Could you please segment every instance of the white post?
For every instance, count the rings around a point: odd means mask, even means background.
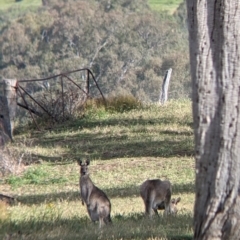
[[[172,68],[171,68],[167,70],[165,74],[163,82],[161,92],[160,90],[159,103],[163,104],[167,101],[168,97],[168,89],[171,76],[172,70]]]

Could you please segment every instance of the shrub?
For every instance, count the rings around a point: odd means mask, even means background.
[[[85,105],[85,109],[88,110],[98,110],[103,108],[107,111],[112,112],[121,112],[128,111],[142,107],[142,103],[132,95],[122,95],[118,96],[114,96],[110,97],[105,100],[101,99],[103,98],[92,99],[88,100]]]
[[[120,96],[111,97],[107,100],[106,109],[109,111],[123,112],[133,110],[131,109],[136,109],[141,107],[142,105],[142,103],[137,99],[133,96],[131,95],[124,95]]]

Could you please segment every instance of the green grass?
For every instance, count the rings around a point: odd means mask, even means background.
[[[118,112],[99,110],[102,114],[93,114],[92,110],[86,113],[85,118],[75,120],[66,124],[54,126],[51,132],[42,130],[41,132],[24,128],[17,129],[14,144],[8,147],[13,151],[23,154],[24,170],[21,175],[4,177],[0,186],[0,193],[16,196],[19,203],[10,207],[0,205],[0,239],[61,239],[185,239],[193,239],[192,222],[194,198],[194,177],[193,138],[191,108],[191,104],[188,100],[168,102],[166,106],[150,105],[137,110]],[[86,207],[81,204],[79,197],[79,167],[76,160],[80,158],[84,160],[87,156],[91,159],[90,170],[91,177],[95,184],[105,191],[112,203],[112,214],[113,225],[99,231],[98,226],[91,223],[87,214]],[[159,218],[149,219],[143,216],[144,206],[139,194],[139,185],[148,178],[169,179],[173,185],[173,197],[181,197],[178,216],[164,218],[161,213]]]
[[[151,8],[156,11],[168,11],[170,13],[174,13],[178,7],[181,2],[182,4],[183,0],[150,0],[148,1]]]
[[[32,168],[30,168],[22,175],[24,176],[11,176],[7,179],[7,183],[11,185],[13,188],[17,188],[17,187],[26,185],[30,184],[43,185],[47,185],[59,183],[63,183],[68,181],[68,179],[67,179],[62,176],[51,176],[51,174],[49,172],[49,167],[43,165]]]
[[[7,10],[9,7],[13,7],[18,8],[25,9],[29,7],[37,7],[42,5],[41,0],[24,0],[17,2],[14,0],[0,0],[0,10]]]

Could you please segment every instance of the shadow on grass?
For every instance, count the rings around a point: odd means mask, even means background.
[[[41,159],[50,162],[58,162],[65,161],[71,159],[76,159],[80,157],[84,158],[89,157],[91,158],[109,160],[115,158],[122,158],[129,157],[127,158],[140,157],[164,157],[168,158],[175,157],[193,157],[194,151],[193,142],[187,137],[181,139],[171,140],[168,139],[159,141],[154,141],[150,139],[142,137],[136,140],[128,139],[128,135],[116,136],[106,136],[98,134],[79,134],[76,136],[72,136],[64,140],[57,138],[53,138],[41,139],[40,141],[36,140],[36,145],[40,145],[47,148],[63,147],[68,146],[63,156],[59,156],[59,158],[39,155],[34,155],[31,159],[33,163],[37,162]]]
[[[46,156],[39,154],[31,154],[30,158],[25,157],[24,164],[27,165],[31,165],[33,163],[37,164],[42,162],[40,161],[45,161],[51,163],[55,165],[55,164],[60,165],[67,165],[71,163],[71,161],[69,159],[69,155],[65,154],[62,154],[62,155],[58,157],[54,156]]]
[[[168,130],[164,130],[166,131],[161,131],[160,134],[172,135],[175,136],[180,135],[187,136],[191,136],[194,134],[192,132],[186,131],[180,131]]]
[[[17,197],[17,201],[21,203],[22,204],[28,205],[46,203],[54,202],[59,201],[79,201],[80,204],[80,195],[78,191],[70,191],[68,192],[62,192],[45,194],[33,195],[25,195]],[[102,189],[107,195],[110,199],[117,198],[139,197],[140,197],[139,188],[139,186],[133,185],[130,186],[122,188],[118,188]],[[173,187],[173,194],[176,195],[186,193],[194,193],[194,184],[175,184]]]
[[[78,119],[74,121],[68,123],[68,127],[79,129],[79,127],[82,128],[89,128],[89,129],[98,127],[119,126],[132,126],[141,125],[143,126],[165,124],[173,124],[186,125],[191,126],[192,122],[188,121],[184,121],[180,122],[178,117],[159,117],[148,119],[143,119],[143,118],[139,116],[138,118],[133,119],[125,118],[121,117],[120,119],[102,119],[94,120],[86,118]],[[56,128],[57,129],[61,130],[62,129]]]
[[[21,203],[21,204],[28,205],[46,203],[50,203],[60,201],[75,201],[79,200],[79,204],[80,202],[80,193],[76,191],[75,192],[71,191],[68,192],[62,192],[45,194],[31,195],[25,195],[19,196],[17,197],[17,201]]]
[[[98,229],[98,224],[91,223],[88,217],[79,218],[75,216],[68,219],[64,219],[59,216],[52,218],[46,215],[42,218],[34,217],[31,219],[14,222],[15,221],[6,221],[1,224],[0,229],[0,235],[6,235],[10,234],[12,235],[11,239],[47,239],[51,240],[60,239],[99,239],[101,236],[101,239],[149,239],[161,238],[172,240],[183,239],[192,239],[192,217],[190,213],[180,214],[175,217],[163,217],[162,215],[159,217],[155,217],[151,220],[141,214],[132,213],[128,215],[117,215],[112,217],[113,224],[106,226],[101,230]]]
[[[195,193],[195,183],[193,182],[194,183],[178,184],[174,184],[173,187],[173,191],[174,195],[176,194],[191,193]]]
[[[150,131],[147,127],[152,125],[157,127],[161,124],[170,124],[179,123],[179,118],[168,118],[157,118],[149,120],[138,118],[140,119],[100,120],[91,120],[83,119],[72,122],[65,126],[59,127],[53,130],[57,133],[51,136],[42,132],[33,132],[32,136],[35,141],[31,144],[51,149],[51,148],[62,147],[65,151],[62,156],[57,157],[38,155],[33,156],[30,160],[32,163],[36,163],[41,159],[50,162],[56,162],[65,161],[65,159],[75,159],[78,157],[88,157],[107,160],[115,158],[129,157],[166,157],[185,156],[192,157],[194,153],[193,135],[191,131],[181,130],[177,131],[165,130],[163,131],[159,130],[159,140],[156,140],[156,137],[152,138],[151,131],[157,134],[153,127]],[[79,128],[90,129],[97,127],[105,127],[107,126],[119,126],[120,129],[125,126],[129,127],[129,132],[121,131],[114,135],[111,131],[107,133],[81,132],[79,132]],[[76,134],[67,135],[68,131],[72,133],[76,132]],[[61,132],[67,136],[62,137]],[[187,123],[182,123],[183,125],[187,125]],[[130,127],[135,126],[133,129]]]

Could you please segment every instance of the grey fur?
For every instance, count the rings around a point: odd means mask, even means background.
[[[104,225],[112,222],[111,219],[110,215],[111,211],[111,205],[110,201],[105,193],[100,189],[94,185],[90,177],[89,178],[88,166],[90,163],[89,159],[84,163],[83,164],[81,160],[77,162],[80,166],[80,178],[79,182],[80,186],[80,193],[83,206],[85,202],[89,216],[93,222],[99,221],[99,226],[100,228]]]
[[[164,210],[165,215],[166,214],[175,214],[177,213],[177,209],[176,205],[181,199],[180,197],[175,200],[175,198],[171,199],[172,192],[172,188],[171,184],[168,180],[164,181],[162,181],[159,179],[154,179],[150,180],[146,180],[140,187],[140,194],[144,202],[145,208],[145,213],[150,216],[152,216],[153,212],[157,215],[158,215],[158,211],[156,210]]]

